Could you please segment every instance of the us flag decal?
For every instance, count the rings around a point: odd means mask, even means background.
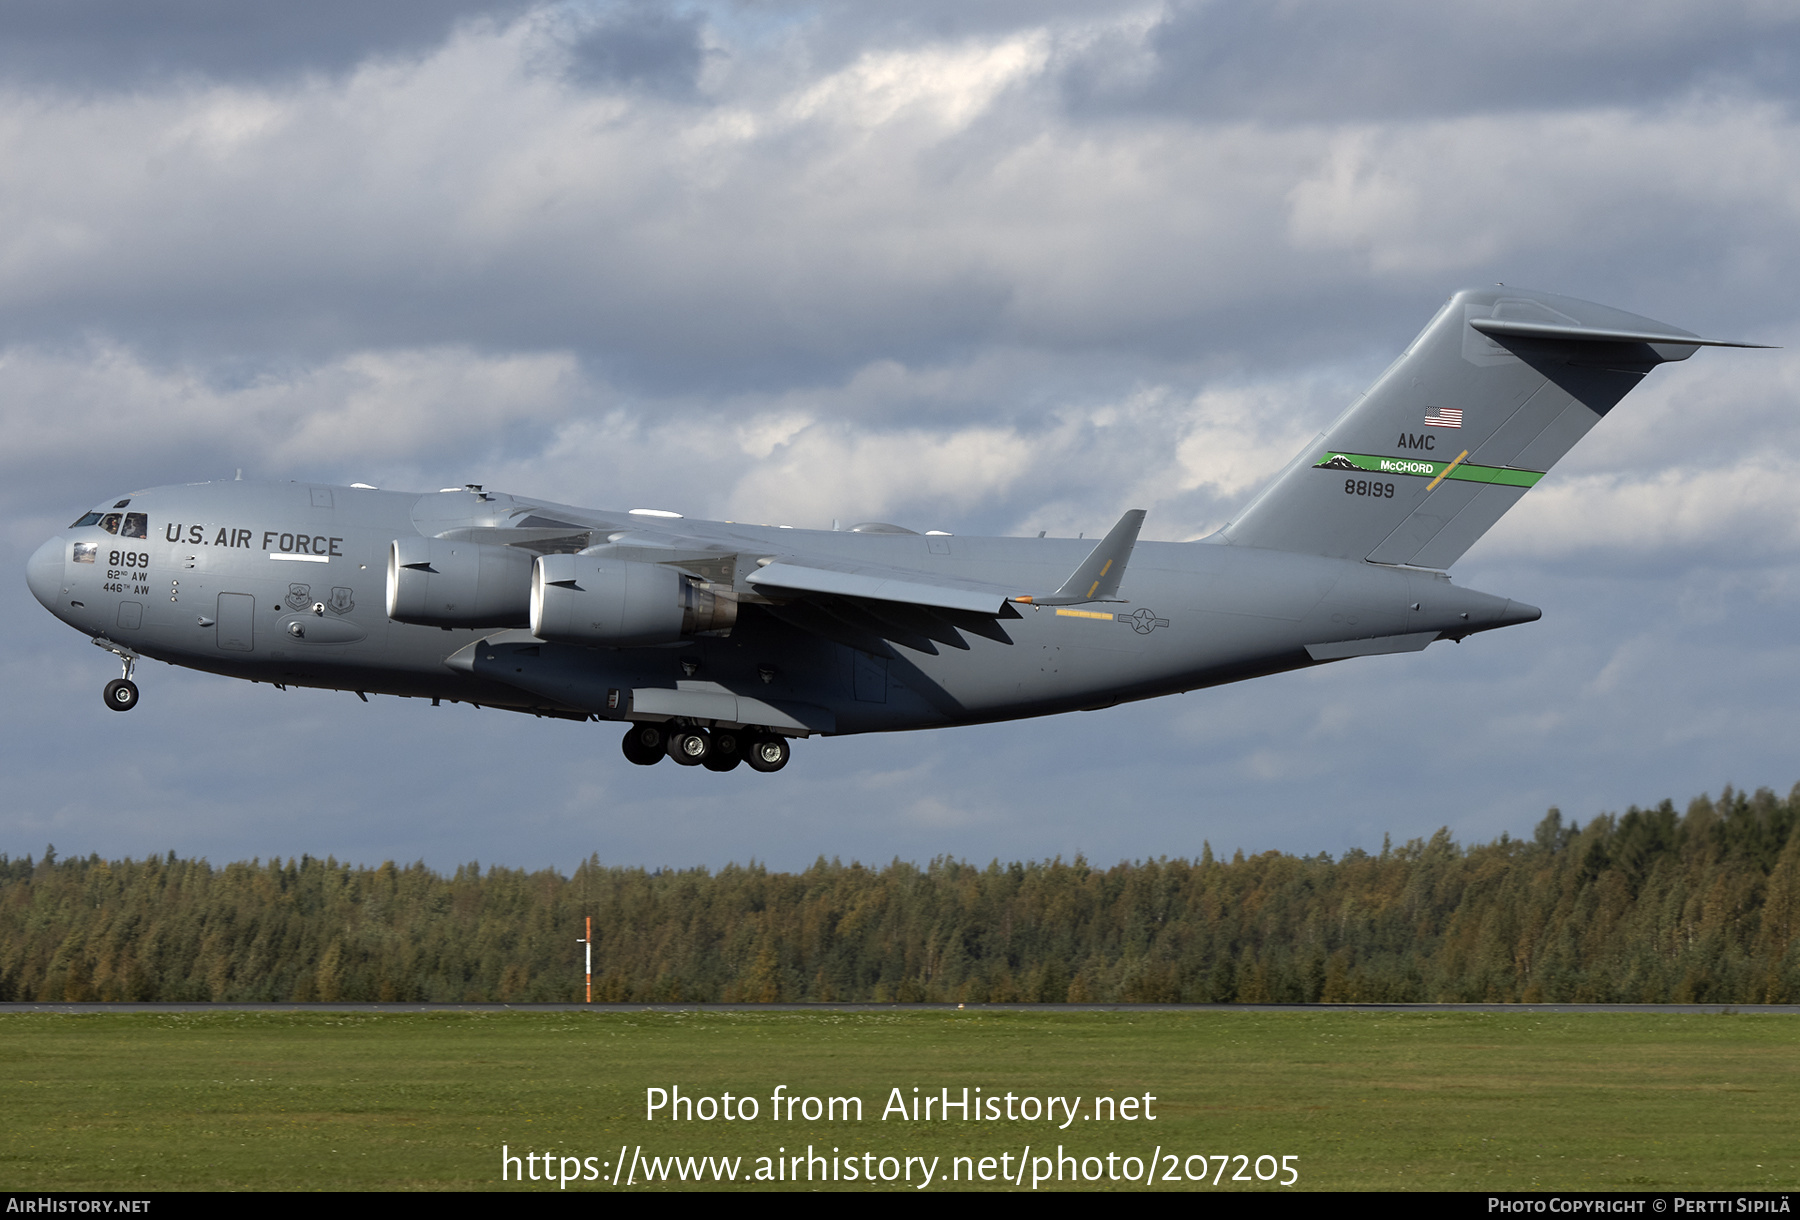
[[[1424,425],[1430,427],[1436,427],[1459,428],[1463,426],[1463,410],[1456,408],[1429,408],[1424,417]]]

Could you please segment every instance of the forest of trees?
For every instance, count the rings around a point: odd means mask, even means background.
[[[1785,800],[1766,790],[1696,799],[1682,815],[1669,802],[1576,824],[1552,808],[1531,837],[1462,848],[1445,831],[1403,847],[1342,855],[1161,859],[1098,868],[1085,861],[975,865],[948,859],[874,867],[821,860],[799,874],[751,866],[657,872],[585,862],[571,876],[468,864],[447,877],[420,864],[369,868],[314,858],[214,865],[168,857],[118,861],[0,856],[0,1001],[535,1001],[580,999],[582,918],[593,917],[596,1001],[1458,1002],[1800,1002],[1800,784]]]

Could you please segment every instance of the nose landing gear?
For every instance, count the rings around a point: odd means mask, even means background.
[[[128,711],[134,708],[139,700],[139,689],[132,680],[138,654],[127,648],[103,637],[94,638],[93,643],[115,654],[120,659],[123,669],[123,676],[110,682],[104,687],[103,698],[107,707],[116,711]]]

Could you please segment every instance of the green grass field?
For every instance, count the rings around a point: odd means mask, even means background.
[[[1,1016],[0,1178],[10,1190],[257,1189],[562,1189],[557,1182],[501,1183],[501,1150],[585,1159],[608,1178],[623,1145],[637,1185],[571,1181],[567,1189],[672,1189],[681,1181],[646,1183],[645,1157],[741,1157],[735,1188],[793,1188],[793,1181],[755,1182],[756,1171],[807,1148],[872,1169],[924,1171],[904,1157],[938,1158],[932,1190],[964,1187],[984,1156],[1017,1172],[1021,1156],[1070,1156],[1060,1188],[1144,1190],[1143,1165],[1160,1146],[1156,1190],[1282,1189],[1254,1179],[1256,1156],[1294,1157],[1299,1189],[1789,1190],[1800,1179],[1800,1026],[1786,1016],[1297,1012],[969,1012],[347,1014],[342,1012]],[[891,1091],[964,1089],[990,1095],[1081,1097],[1074,1121],[983,1121],[882,1119]],[[757,1098],[756,1120],[645,1120],[646,1089],[679,1086],[684,1094]],[[860,1096],[863,1121],[773,1120],[769,1099],[779,1084],[787,1095]],[[1147,1095],[1155,1120],[1094,1119],[1092,1098]],[[867,1181],[846,1182],[841,1180],[812,1188],[868,1189]]]

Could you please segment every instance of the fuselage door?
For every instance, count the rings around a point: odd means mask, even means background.
[[[253,650],[253,628],[255,599],[252,595],[237,593],[220,593],[217,597],[216,629],[218,647],[223,650],[249,652]]]

